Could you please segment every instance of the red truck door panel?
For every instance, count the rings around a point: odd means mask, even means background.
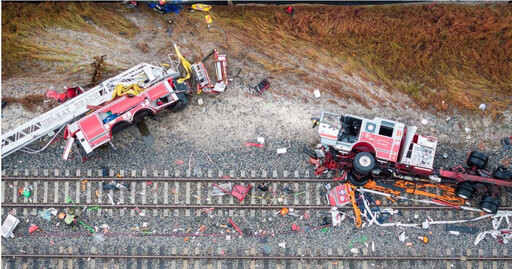
[[[93,148],[102,144],[109,140],[109,132],[107,132],[103,126],[102,121],[96,113],[90,117],[84,119],[78,123],[85,137],[91,146]]]

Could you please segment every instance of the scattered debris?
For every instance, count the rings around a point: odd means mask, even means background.
[[[483,103],[479,105],[479,109],[483,111],[485,111],[487,107],[487,105]]]
[[[255,143],[246,142],[245,145],[245,146],[250,147],[256,147],[261,148],[265,146],[263,144]]]
[[[314,93],[315,98],[320,98],[321,96],[321,94],[319,90],[315,90]]]
[[[341,226],[341,215],[337,208],[338,207],[332,207],[330,212],[331,214],[332,222],[332,226]]]
[[[472,234],[476,234],[478,231],[478,229],[477,228],[467,227],[451,225],[447,225],[445,228],[445,230],[450,232],[454,231],[459,232]]]
[[[270,87],[270,82],[268,81],[268,77],[267,79],[264,79],[254,87],[255,92],[259,95],[260,95]]]
[[[264,144],[265,140],[265,138],[263,137],[259,137],[258,136],[257,141],[259,144]]]
[[[399,241],[401,242],[405,242],[406,238],[407,239],[409,238],[405,235],[405,231],[403,232],[399,235]]]
[[[20,221],[14,216],[10,214],[8,214],[1,227],[1,233],[2,237],[6,238],[10,237],[13,238],[14,236],[13,232],[17,225],[18,225]]]
[[[39,229],[39,227],[37,225],[33,224],[29,227],[28,231],[30,235],[31,234],[35,232],[35,231]]]
[[[295,10],[293,7],[294,6],[289,6],[285,8],[284,11],[289,14],[291,18],[293,18]]]
[[[285,148],[280,148],[278,149],[277,150],[277,154],[283,154],[287,152],[287,149]]]
[[[286,242],[281,242],[283,243],[279,243],[278,246],[284,249],[285,247],[286,249]]]
[[[284,216],[285,215],[289,213],[289,209],[285,207],[283,207],[279,212],[280,214]]]
[[[130,188],[130,184],[127,183],[123,184],[115,182],[116,181],[112,181],[109,183],[103,183],[103,187],[102,185],[103,190],[129,190]]]
[[[427,236],[418,236],[418,240],[419,238],[423,243],[427,244],[429,241],[429,240]]]
[[[198,104],[200,105],[204,105],[202,104],[204,103],[202,98],[199,98],[198,100]]]

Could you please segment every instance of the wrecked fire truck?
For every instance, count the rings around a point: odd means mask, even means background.
[[[311,162],[315,167],[315,174],[319,175],[330,170],[338,173],[339,177],[333,179],[346,181],[353,186],[378,186],[382,188],[399,189],[393,182],[404,181],[413,182],[413,186],[423,182],[454,186],[454,195],[461,200],[470,200],[474,197],[479,197],[478,207],[486,213],[496,214],[500,205],[500,188],[512,187],[512,173],[503,166],[498,167],[492,174],[484,170],[487,165],[488,157],[482,153],[475,151],[469,153],[466,161],[467,169],[460,166],[447,170],[434,168],[434,160],[438,139],[433,137],[417,134],[417,126],[407,126],[403,123],[382,118],[367,119],[351,115],[345,115],[323,112],[320,118],[313,118],[314,127],[318,126],[321,142],[314,150],[306,150]]]
[[[136,123],[140,122],[147,116],[152,116],[166,107],[175,112],[186,106],[193,92],[188,82],[193,74],[199,89],[203,89],[207,92],[222,92],[228,84],[227,71],[227,56],[214,50],[204,61],[211,55],[215,55],[215,68],[217,75],[217,80],[215,86],[211,85],[207,71],[202,62],[195,64],[195,70],[174,44],[177,58],[168,54],[170,64],[151,63],[153,64],[141,63],[113,77],[86,91],[78,87],[68,89],[66,94],[59,94],[52,91],[48,96],[57,99],[61,104],[45,113],[25,123],[2,135],[2,158],[7,156],[19,150],[31,154],[40,152],[52,143],[64,129],[64,137],[67,141],[63,155],[63,159],[68,159],[75,142],[79,145],[78,152],[83,151],[87,154],[104,144],[111,143],[112,135]],[[26,147],[47,135],[53,138],[41,149],[37,150]],[[186,71],[186,77],[180,78],[179,65]],[[201,78],[208,77],[206,85]]]

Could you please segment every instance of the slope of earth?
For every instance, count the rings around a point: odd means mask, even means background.
[[[203,14],[183,12],[179,15],[172,14],[160,15],[142,6],[134,10],[123,9],[120,4],[113,9],[132,24],[137,30],[133,37],[110,31],[96,23],[94,16],[86,21],[95,31],[72,30],[60,27],[45,27],[42,35],[30,35],[33,42],[48,47],[54,51],[71,51],[80,55],[75,62],[34,60],[33,67],[11,76],[4,76],[2,83],[2,96],[18,96],[28,94],[43,94],[48,89],[62,89],[66,86],[89,84],[91,73],[90,63],[93,56],[106,55],[109,71],[105,76],[117,73],[140,62],[167,62],[167,54],[173,54],[172,44],[176,43],[181,46],[184,54],[192,61],[199,59],[215,48],[229,55],[229,73],[233,81],[225,93],[215,96],[197,96],[190,107],[177,114],[161,113],[156,121],[149,120],[148,124],[156,142],[148,148],[143,143],[134,127],[114,138],[115,150],[109,146],[96,151],[98,157],[82,163],[77,159],[68,163],[60,159],[63,141],[36,156],[18,153],[3,159],[3,169],[19,167],[32,168],[72,167],[94,168],[105,166],[113,168],[143,167],[147,169],[172,168],[177,160],[191,160],[191,167],[176,167],[176,169],[186,169],[194,167],[228,169],[280,169],[299,170],[308,168],[305,156],[300,151],[318,142],[316,132],[310,126],[310,117],[317,116],[323,110],[373,117],[378,116],[399,120],[412,125],[419,125],[419,132],[440,137],[439,154],[451,152],[452,163],[461,161],[467,150],[477,147],[488,153],[501,155],[499,139],[510,131],[511,117],[507,110],[494,121],[483,113],[477,114],[452,113],[448,115],[418,110],[413,100],[407,96],[387,88],[380,83],[370,82],[362,78],[366,73],[355,74],[345,69],[342,60],[336,59],[341,65],[323,65],[303,55],[281,52],[282,65],[296,65],[292,71],[289,66],[278,72],[261,59],[280,61],[269,57],[258,43],[251,47],[251,41],[241,51],[238,34],[244,29],[233,29],[233,25],[226,26],[227,43],[220,28],[207,28],[203,21],[197,21]],[[47,103],[41,101],[34,111],[27,111],[18,104],[10,104],[2,110],[2,133],[45,111],[52,101]],[[270,75],[272,86],[261,96],[256,96],[249,88]],[[243,143],[253,141],[260,136],[265,137],[266,143],[263,149],[246,148]],[[305,39],[297,41],[308,46],[310,52],[320,44]],[[219,15],[233,7],[216,7],[215,19],[223,20]],[[241,6],[242,13],[252,9],[259,10],[260,6]],[[276,148],[288,148],[288,154],[276,155]],[[312,92],[319,88],[322,98],[315,98]],[[206,101],[201,107],[197,103],[199,97]],[[426,126],[419,123],[422,119],[430,121]],[[169,28],[174,30],[172,35],[165,34]],[[270,6],[279,12],[280,7]],[[305,6],[299,6],[302,13]],[[263,44],[272,47],[273,43]]]

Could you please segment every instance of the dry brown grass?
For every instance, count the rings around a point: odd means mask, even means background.
[[[97,25],[114,33],[125,32],[127,37],[133,37],[138,29],[131,23],[118,11],[123,6],[88,2],[62,2],[18,3],[12,2],[8,3],[2,2],[2,76],[9,75],[20,71],[18,65],[20,61],[40,60],[45,61],[73,61],[79,55],[75,52],[61,50],[38,44],[34,40],[36,36],[47,35],[54,38],[46,29],[54,27],[91,32],[100,35],[105,35],[96,29],[92,24]]]
[[[19,103],[28,110],[31,111],[35,111],[35,110],[39,105],[43,103],[43,101],[49,99],[44,95],[38,94],[40,95],[29,95],[22,97],[2,97],[2,101],[6,101],[8,103],[6,104],[15,103]]]
[[[216,25],[227,31],[230,50],[238,52],[251,48],[261,54],[252,58],[272,72],[284,74],[295,68],[298,61],[306,62],[311,61],[334,67],[344,66],[349,72],[356,72],[367,79],[411,95],[420,107],[443,109],[447,108],[441,101],[461,109],[476,110],[480,102],[487,103],[490,110],[497,111],[510,108],[512,104],[512,13],[512,6],[504,4],[484,5],[465,5],[439,4],[427,12],[424,5],[413,5],[350,6],[296,5],[295,17],[291,18],[282,11],[282,6],[215,6],[210,13]],[[203,13],[183,13],[189,25],[204,27]]]

